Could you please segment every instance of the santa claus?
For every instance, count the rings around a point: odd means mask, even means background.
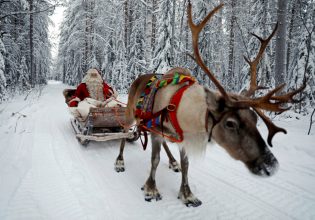
[[[118,95],[116,91],[111,87],[105,83],[97,69],[89,69],[86,75],[83,79],[81,84],[77,88],[74,95],[68,103],[70,111],[74,116],[83,120],[86,120],[87,116],[89,112],[91,107],[113,107],[118,105],[116,99]]]

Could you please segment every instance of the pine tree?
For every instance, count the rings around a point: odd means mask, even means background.
[[[146,64],[144,56],[145,54],[145,31],[144,27],[145,21],[144,15],[146,15],[141,12],[144,10],[144,6],[140,1],[137,1],[133,2],[133,24],[131,28],[131,33],[129,43],[130,47],[129,48],[129,54],[127,67],[127,71],[130,75],[131,76],[127,78],[132,82],[136,79],[136,77],[146,72],[146,68],[147,64]]]
[[[5,69],[4,72],[4,76],[6,83],[6,90],[13,95],[17,90],[23,92],[27,87],[19,87],[20,83],[19,79],[22,78],[27,81],[25,84],[31,85],[46,83],[46,77],[50,70],[50,58],[50,44],[48,38],[48,16],[51,11],[51,5],[49,0],[13,0],[11,1],[0,1],[0,31],[2,38],[2,42],[6,51],[5,55],[3,56]],[[33,71],[30,71],[31,66]]]
[[[171,39],[172,35],[172,26],[176,24],[172,23],[173,11],[172,8],[175,1],[169,0],[163,0],[160,4],[160,10],[162,14],[159,18],[159,26],[158,30],[159,36],[157,37],[157,41],[153,59],[152,58],[151,64],[151,68],[156,72],[160,72],[162,73],[166,71],[175,66],[174,59],[172,56],[174,53],[176,42],[172,43],[173,39]],[[172,46],[173,43],[173,48]]]
[[[28,68],[27,66],[25,57],[22,57],[20,67],[18,71],[19,72],[18,79],[18,87],[21,93],[25,91],[30,89],[31,87],[30,82],[28,78],[29,75]]]

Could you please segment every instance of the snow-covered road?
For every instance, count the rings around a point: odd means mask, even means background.
[[[190,185],[193,192],[204,203],[198,208],[186,208],[177,197],[181,176],[168,169],[168,159],[163,151],[157,174],[157,186],[164,198],[160,201],[145,202],[141,188],[149,174],[150,162],[150,147],[144,152],[139,143],[127,144],[125,154],[126,172],[117,174],[114,170],[114,162],[119,150],[119,141],[111,141],[104,143],[90,143],[87,148],[81,146],[76,140],[69,121],[70,117],[63,99],[62,92],[66,85],[51,82],[41,93],[32,93],[24,100],[25,96],[17,96],[12,102],[0,104],[0,219],[109,219],[182,219],[302,219],[315,219],[315,128],[310,136],[306,135],[310,117],[283,119],[274,123],[287,129],[288,135],[278,134],[274,138],[272,151],[278,159],[280,164],[279,172],[270,178],[261,178],[251,175],[241,163],[230,158],[224,150],[214,144],[209,144],[206,155],[202,158],[191,160],[189,174]],[[176,145],[170,145],[173,153],[178,158]],[[266,138],[266,131],[262,123],[260,129]]]

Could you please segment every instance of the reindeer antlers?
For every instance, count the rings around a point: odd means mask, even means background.
[[[214,9],[197,25],[192,21],[192,6],[189,0],[187,9],[188,17],[188,23],[190,27],[192,34],[192,41],[195,57],[195,59],[194,59],[197,63],[205,72],[216,86],[224,97],[228,97],[228,96],[222,85],[220,83],[215,77],[209,69],[204,63],[200,55],[198,44],[198,42],[199,34],[206,24],[210,19],[219,9],[223,7],[223,4],[221,4]]]
[[[285,129],[278,127],[274,124],[272,122],[260,109],[276,112],[283,112],[290,109],[292,107],[283,107],[284,104],[289,103],[300,102],[293,99],[293,96],[299,93],[305,89],[306,85],[306,80],[304,80],[303,85],[298,89],[283,95],[275,96],[276,93],[280,93],[286,85],[282,84],[277,87],[269,92],[265,95],[261,97],[254,99],[248,101],[248,105],[252,107],[255,111],[262,119],[265,123],[268,129],[268,136],[267,141],[270,146],[272,146],[272,139],[275,134],[279,132],[287,133]],[[278,21],[276,26],[268,38],[264,39],[252,33],[252,35],[256,37],[261,43],[259,51],[256,57],[253,61],[250,61],[249,58],[244,57],[246,61],[250,67],[250,87],[244,95],[247,97],[254,95],[255,91],[260,89],[264,89],[267,87],[259,86],[257,84],[257,67],[267,46],[271,39],[275,34],[278,27]]]
[[[256,79],[257,77],[257,65],[258,65],[267,46],[271,39],[274,35],[278,27],[278,23],[277,23],[273,31],[269,37],[265,39],[263,39],[260,37],[253,33],[251,34],[254,36],[261,42],[261,46],[257,56],[256,57],[253,61],[250,61],[250,59],[244,56],[244,58],[249,65],[250,66],[251,78],[251,82],[250,87],[246,94],[244,95],[249,96],[254,95],[255,91],[258,90],[262,89],[266,89],[266,87],[258,86],[257,85]]]
[[[187,9],[188,19],[188,23],[190,27],[192,36],[192,43],[195,56],[194,60],[204,71],[219,90],[225,100],[226,106],[232,108],[253,108],[265,123],[268,128],[269,132],[267,140],[269,145],[272,146],[271,142],[274,135],[278,132],[282,132],[286,133],[285,129],[276,126],[271,121],[261,110],[265,110],[275,112],[283,112],[291,108],[282,106],[290,102],[294,103],[299,101],[293,99],[293,96],[303,91],[306,86],[306,79],[302,86],[298,89],[283,95],[274,95],[284,89],[285,84],[280,85],[273,89],[263,96],[255,98],[248,98],[254,94],[256,90],[265,89],[267,87],[258,86],[256,81],[257,77],[257,67],[268,44],[274,35],[278,27],[278,22],[270,35],[270,36],[264,39],[252,33],[261,43],[259,51],[257,55],[252,62],[248,57],[244,57],[250,68],[250,88],[245,92],[244,99],[238,100],[232,100],[223,87],[203,61],[200,55],[198,43],[199,34],[210,19],[217,11],[223,7],[223,3],[215,7],[197,26],[192,19],[192,8],[190,0],[189,0]]]
[[[267,141],[270,147],[271,146],[272,148],[272,139],[275,134],[279,132],[287,133],[285,129],[279,127],[272,123],[272,121],[260,110],[256,108],[254,108],[255,112],[260,116],[266,125],[268,129],[268,136]]]

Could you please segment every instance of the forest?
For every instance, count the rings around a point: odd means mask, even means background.
[[[187,16],[188,0],[0,0],[0,220],[15,219],[71,219],[140,220],[144,219],[169,220],[249,219],[254,220],[298,220],[315,219],[315,38],[315,0],[191,0],[192,16]],[[187,20],[199,23],[211,11],[223,2],[223,7],[215,13],[199,35],[199,48],[204,61],[220,83],[214,84],[196,62],[191,33]],[[91,99],[98,107],[88,105],[86,95],[80,101],[71,94],[90,68],[97,68],[105,81],[116,89],[120,95],[107,96],[110,89],[93,79],[90,88],[85,84],[87,96],[102,97],[100,101]],[[173,67],[188,68],[200,85],[189,77],[176,76],[163,81],[141,81],[140,86],[128,93],[131,84],[137,77],[147,73],[165,73]],[[267,47],[258,66],[258,85],[267,88],[257,92],[250,82],[250,68],[260,50],[260,38],[265,39],[271,34],[278,27]],[[147,85],[175,84],[181,80],[185,83],[162,90],[149,89]],[[126,112],[132,117],[139,112],[150,119],[137,119],[135,123],[128,122],[124,116]],[[82,115],[74,105],[86,105],[86,114],[91,113],[85,121],[78,119]],[[293,100],[289,96],[302,85],[306,88],[295,96]],[[276,89],[284,83],[283,93],[275,93]],[[129,98],[136,105],[124,107]],[[108,100],[120,105],[108,108]],[[155,118],[159,108],[161,115]],[[69,108],[69,99],[74,104]],[[284,104],[296,100],[301,102]],[[143,94],[150,93],[146,99]],[[145,87],[143,93],[138,90]],[[170,157],[171,152],[176,162]]]
[[[48,79],[58,80],[73,86],[79,83],[89,68],[97,68],[102,72],[103,78],[121,93],[127,94],[130,85],[138,75],[152,72],[163,73],[173,67],[187,67],[201,84],[214,88],[209,79],[189,55],[193,53],[190,33],[187,23],[186,8],[189,0],[46,0],[0,0],[0,102],[11,99],[15,94],[22,94],[46,84]],[[251,33],[264,37],[269,36],[278,21],[279,26],[276,35],[269,44],[258,68],[258,84],[271,88],[286,82],[286,90],[296,89],[307,79],[307,86],[303,93],[303,102],[295,107],[296,112],[310,113],[314,108],[315,84],[315,0],[280,0],[276,1],[258,0],[226,0],[223,7],[209,23],[201,34],[199,41],[202,57],[229,92],[240,92],[249,85],[249,67],[243,56],[252,58],[256,55],[260,45],[258,40]],[[53,59],[51,53],[51,43],[48,36],[48,26],[54,22],[48,17],[53,14],[56,7],[65,7],[64,16],[60,30],[57,58]],[[192,0],[194,21],[198,22],[211,10],[222,2],[217,0]]]

